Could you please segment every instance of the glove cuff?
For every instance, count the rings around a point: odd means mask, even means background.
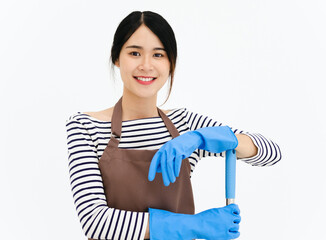
[[[150,230],[149,231],[151,240],[158,240],[173,239],[177,240],[188,239],[193,239],[197,237],[191,232],[191,227],[194,223],[194,215],[189,214],[185,214],[175,213],[164,210],[159,209],[149,208],[149,226]]]
[[[201,139],[201,142],[198,148],[201,149],[214,153],[219,153],[227,150],[234,149],[238,146],[238,142],[237,138],[231,128],[227,126],[216,126],[214,127],[207,127],[198,129],[194,131],[193,132],[199,135]]]
[[[234,149],[237,148],[238,144],[238,140],[236,136],[233,131],[232,131],[230,127],[226,126],[227,127],[228,127],[230,131],[232,136],[233,136],[235,144],[235,146],[230,149]]]

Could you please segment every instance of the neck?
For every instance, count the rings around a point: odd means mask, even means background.
[[[156,102],[157,104],[157,95],[147,98],[142,98],[134,95],[126,94],[124,92],[122,100],[122,110],[123,108],[122,117],[122,121],[138,119],[144,118],[157,117],[159,116],[157,109]]]

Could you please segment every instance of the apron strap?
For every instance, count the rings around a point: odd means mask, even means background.
[[[119,143],[121,138],[122,120],[122,96],[116,104],[115,104],[112,116],[111,125],[111,138],[109,144],[109,145],[117,147]],[[171,136],[174,138],[180,135],[178,131],[172,122],[161,109],[157,108],[158,112],[160,116],[163,120]],[[117,137],[118,138],[120,139],[118,141]]]
[[[171,136],[173,137],[171,138],[174,138],[180,135],[174,124],[172,122],[161,109],[157,108],[160,116],[163,120],[165,124],[165,125],[169,131]]]

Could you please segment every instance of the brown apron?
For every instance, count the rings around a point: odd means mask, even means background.
[[[162,173],[157,173],[153,181],[148,181],[149,168],[153,157],[158,150],[144,150],[126,149],[118,148],[119,142],[117,138],[121,139],[122,117],[122,96],[114,108],[111,123],[111,137],[99,161],[99,167],[101,172],[107,203],[109,207],[123,210],[143,212],[148,212],[148,208],[153,208],[166,210],[177,213],[195,214],[193,195],[190,177],[190,164],[188,158],[184,159],[182,162],[180,173],[175,182],[166,187],[163,182]],[[165,115],[163,111],[157,108],[160,116],[163,120],[172,138],[179,136],[179,133],[170,119]]]

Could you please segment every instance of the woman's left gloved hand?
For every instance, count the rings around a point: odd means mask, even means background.
[[[236,148],[238,144],[237,138],[229,126],[217,126],[215,127],[207,127],[198,129],[193,131],[189,131],[167,142],[157,151],[152,160],[149,170],[148,180],[153,181],[157,172],[162,172],[163,181],[165,186],[168,186],[171,182],[173,183],[179,175],[181,167],[182,160],[188,157],[197,149],[205,150],[213,153],[217,153]]]
[[[176,213],[160,209],[149,208],[149,231],[151,240],[163,240],[170,239],[177,240],[192,239],[225,240],[238,238],[240,235],[239,228],[239,224],[241,221],[240,210],[237,204],[232,204],[219,208],[212,208],[196,214],[186,214]]]

